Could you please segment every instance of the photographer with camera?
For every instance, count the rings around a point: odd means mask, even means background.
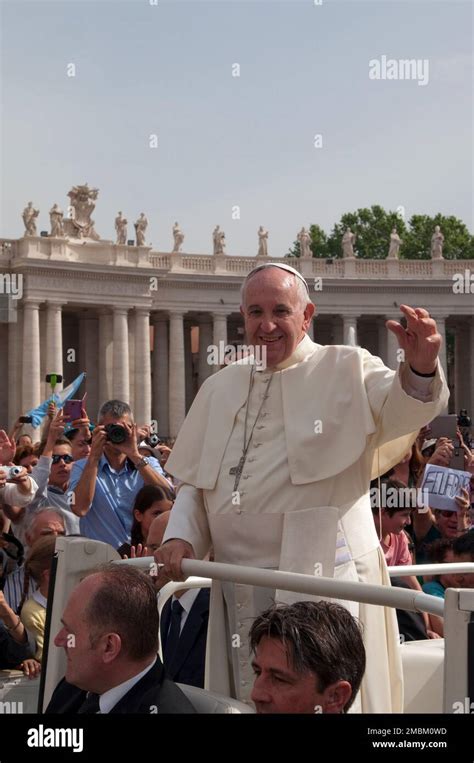
[[[4,430],[0,430],[0,504],[14,505],[23,507],[29,503],[33,498],[37,489],[37,485],[34,479],[29,476],[25,467],[13,464],[13,460],[16,450],[16,446],[14,440],[10,439]],[[9,518],[8,511],[5,515]]]
[[[105,542],[116,548],[129,541],[133,518],[132,508],[137,493],[145,485],[154,485],[169,490],[170,486],[157,459],[141,456],[138,447],[142,437],[133,421],[132,412],[128,404],[118,400],[112,400],[103,404],[99,412],[98,423],[93,432],[90,455],[86,458],[74,463],[71,476],[70,490],[74,495],[72,510],[81,519],[80,524],[81,535]]]

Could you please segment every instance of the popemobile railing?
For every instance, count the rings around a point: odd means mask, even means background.
[[[352,601],[436,615],[444,617],[443,712],[448,713],[470,711],[465,708],[471,708],[471,697],[474,698],[474,589],[446,589],[445,599],[409,589],[347,581],[280,571],[195,560],[184,559],[182,563],[182,574],[192,576],[182,582],[169,583],[161,589],[159,600],[160,611],[169,597],[177,590],[184,588],[197,588],[211,585],[213,580],[218,580],[270,588],[335,599]],[[474,563],[451,563],[388,567],[390,577],[468,572],[474,573]],[[150,570],[154,564],[152,556],[128,560],[117,560],[118,564],[128,564]]]
[[[444,659],[443,704],[444,712],[454,712],[453,707],[459,702],[474,696],[474,589],[446,589],[445,600],[416,590],[348,581],[281,571],[196,560],[184,559],[182,563],[183,576],[190,576],[183,582],[166,584],[160,591],[159,604],[160,610],[168,596],[178,589],[209,586],[213,580],[225,581],[318,596],[426,613],[444,617]],[[63,651],[54,647],[54,635],[60,630],[62,614],[71,591],[88,571],[103,563],[125,564],[144,569],[152,574],[156,567],[153,557],[122,560],[111,546],[101,542],[74,536],[57,538],[50,585],[54,591],[47,617],[45,640],[44,667],[42,674],[39,707],[44,707],[65,670],[65,659]],[[390,575],[440,574],[444,572],[474,572],[474,564],[463,563],[390,568]]]

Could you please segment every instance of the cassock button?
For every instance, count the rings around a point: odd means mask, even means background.
[[[241,683],[242,686],[246,686],[248,682],[244,680],[242,680]]]

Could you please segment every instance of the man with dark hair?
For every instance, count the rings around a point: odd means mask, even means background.
[[[76,462],[72,470],[70,488],[74,498],[71,508],[79,518],[81,535],[108,543],[116,548],[129,541],[133,517],[132,508],[136,494],[145,485],[155,485],[166,489],[170,486],[157,459],[150,457],[142,457],[138,449],[138,428],[134,423],[130,406],[119,400],[110,400],[103,404],[98,414],[98,423],[93,432],[89,456]]]
[[[70,594],[61,622],[63,626],[55,639],[55,646],[64,648],[67,656],[66,677],[56,686],[46,713],[161,713],[193,713],[193,707],[178,687],[165,677],[164,668],[157,654],[159,622],[155,590],[150,577],[131,567],[104,565],[84,578]]]
[[[301,601],[290,605],[272,606],[255,619],[249,633],[250,649],[255,655],[252,661],[255,680],[251,696],[258,713],[347,713],[359,689],[365,669],[366,660],[361,628],[358,622],[344,607],[332,602]]]

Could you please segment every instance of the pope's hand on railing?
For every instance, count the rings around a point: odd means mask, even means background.
[[[156,562],[164,565],[163,570],[164,574],[168,576],[171,580],[178,581],[182,581],[186,579],[181,570],[181,563],[184,558],[195,559],[195,555],[194,550],[191,544],[181,539],[173,538],[164,543],[155,553],[154,556]]]

